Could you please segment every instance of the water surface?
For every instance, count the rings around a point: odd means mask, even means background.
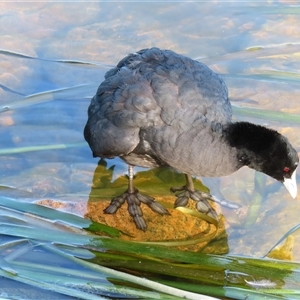
[[[93,179],[98,160],[92,157],[90,149],[84,141],[82,132],[87,118],[87,107],[106,71],[128,53],[154,46],[172,50],[203,62],[223,77],[228,86],[231,103],[238,106],[295,114],[300,114],[299,98],[300,94],[299,79],[300,26],[299,7],[279,1],[259,2],[242,1],[238,2],[165,2],[18,2],[0,2],[1,59],[0,64],[0,137],[0,175],[1,193],[25,201],[43,201],[73,204],[62,208],[82,215],[86,214]],[[294,201],[282,185],[265,176],[267,186],[254,224],[245,227],[234,220],[230,211],[218,209],[225,217],[225,226],[228,237],[228,253],[256,256],[262,256],[291,228],[299,223],[298,211],[299,197]],[[234,174],[211,181],[203,180],[210,188],[214,186],[223,193],[224,197],[247,208],[251,205],[255,173],[246,167]],[[265,118],[246,118],[236,114],[235,120],[243,119],[272,127],[287,136],[296,149],[300,149],[299,125],[289,121],[279,122]],[[126,173],[126,166],[120,159],[107,161],[109,167],[115,165],[113,174],[103,173],[104,184]],[[294,259],[300,260],[299,239],[295,234]],[[166,183],[166,194],[170,192]]]

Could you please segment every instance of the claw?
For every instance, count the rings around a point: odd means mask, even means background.
[[[218,216],[214,209],[211,208],[209,212],[206,214],[211,217],[211,218],[218,219]]]
[[[210,199],[211,201],[212,197],[209,193],[203,192],[199,192],[199,193],[203,198]]]
[[[106,214],[112,214],[117,213],[115,212],[119,209],[118,208],[116,205],[110,204],[110,205],[102,211]]]
[[[141,216],[137,216],[133,217],[133,218],[137,228],[141,230],[146,231],[147,227],[147,225],[143,217]]]

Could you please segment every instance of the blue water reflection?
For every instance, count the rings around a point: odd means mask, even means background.
[[[0,108],[9,107],[0,116],[0,161],[0,184],[14,188],[19,192],[13,194],[23,199],[23,192],[29,193],[29,200],[45,197],[56,199],[78,199],[87,201],[94,169],[97,164],[83,138],[82,132],[87,116],[86,111],[90,101],[106,71],[128,53],[147,47],[156,46],[173,50],[204,62],[217,72],[224,75],[233,103],[249,107],[300,114],[298,60],[300,32],[299,8],[279,2],[251,2],[247,1],[231,2],[220,1],[210,2],[120,2],[75,2],[16,3],[4,2],[0,4],[1,10],[0,29],[2,34],[0,50]],[[279,184],[267,179],[275,187],[264,202],[258,223],[251,228],[239,230],[228,224],[230,252],[252,255],[263,255],[284,233],[298,222],[298,202],[290,200],[285,190]],[[253,188],[254,173],[250,170],[243,169],[233,175],[218,179],[218,186],[226,198],[244,205]],[[286,134],[298,151],[300,146],[299,126],[274,122],[270,120],[248,118],[251,121],[271,126]],[[116,165],[114,176],[118,177],[126,171],[126,165],[117,159],[107,163]],[[46,149],[52,145],[70,145],[68,149]],[[31,147],[45,146],[44,150],[32,151]],[[261,243],[261,233],[269,238]],[[295,250],[295,256],[300,258],[300,252]],[[18,149],[18,153],[12,154],[11,149]],[[245,243],[238,243],[242,236]]]

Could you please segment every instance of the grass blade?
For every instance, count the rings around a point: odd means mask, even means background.
[[[62,63],[73,64],[77,64],[90,65],[108,67],[114,67],[114,66],[106,64],[79,60],[75,60],[57,59],[45,59],[37,57],[30,56],[22,53],[8,50],[2,49],[0,49],[0,54],[21,58],[31,59],[45,61]]]
[[[81,85],[45,91],[27,96],[20,100],[2,105],[0,109],[0,113],[25,107],[39,104],[51,101],[57,99],[62,99],[70,97],[74,98],[74,93],[76,94],[80,93],[85,94],[89,93],[92,90],[96,90],[98,85],[99,84],[81,84]]]
[[[233,105],[232,107],[233,111],[234,114],[240,117],[244,117],[257,118],[262,120],[271,121],[282,122],[287,123],[300,124],[300,115],[286,113],[282,112],[278,112],[260,109],[252,108],[245,108]]]
[[[8,218],[0,227],[0,233],[9,237],[16,237],[18,241],[22,241],[30,243],[13,256],[9,254],[4,257],[9,266],[4,263],[0,273],[10,279],[14,276],[20,280],[30,279],[27,283],[36,286],[38,281],[35,274],[41,274],[40,270],[45,269],[45,277],[40,275],[41,281],[47,284],[44,288],[53,289],[55,285],[48,286],[47,274],[55,274],[53,278],[61,282],[63,287],[68,287],[68,283],[62,280],[67,270],[61,267],[52,266],[42,262],[38,265],[20,261],[25,251],[29,253],[35,249],[45,248],[59,256],[68,260],[78,266],[84,267],[86,271],[81,275],[85,281],[76,281],[72,291],[59,291],[63,293],[75,293],[74,289],[88,288],[87,282],[92,282],[90,292],[102,290],[107,292],[106,278],[113,282],[116,287],[124,288],[129,282],[135,285],[135,289],[141,292],[140,287],[157,290],[162,300],[167,298],[174,294],[191,299],[205,299],[200,293],[208,293],[212,296],[223,297],[230,297],[236,299],[244,299],[245,295],[251,295],[251,299],[267,299],[288,298],[292,295],[294,300],[299,298],[298,286],[300,282],[300,264],[295,262],[285,262],[269,259],[259,259],[236,256],[224,256],[195,253],[154,245],[150,245],[87,234],[84,230],[78,229],[76,233],[66,230],[63,226],[59,229],[55,226],[47,228],[37,227],[29,219],[25,219],[25,224],[13,224],[15,218]],[[43,207],[34,208],[20,205],[21,211],[28,208],[31,212],[40,213],[44,217],[54,215],[42,212]],[[66,223],[69,217],[67,213],[61,212],[57,220]],[[83,220],[73,221],[76,225],[81,224],[85,226],[87,221],[81,218]],[[83,252],[76,252],[81,248],[90,251],[92,255],[87,255]],[[74,269],[70,274],[79,280],[77,274],[81,273]],[[15,209],[16,201],[12,201],[12,204],[4,203]],[[99,282],[94,282],[95,274],[99,274]],[[11,243],[6,243],[2,246],[8,248]],[[261,286],[267,287],[263,289],[257,289]],[[147,295],[155,298],[157,295]],[[85,259],[78,259],[76,255]],[[4,198],[8,202],[12,200]],[[12,242],[11,247],[16,243]],[[166,292],[170,296],[165,296]]]
[[[55,222],[60,221],[60,222],[76,228],[83,228],[91,232],[102,232],[107,234],[113,237],[118,237],[122,233],[118,230],[103,224],[98,223],[78,216],[73,214],[68,213],[55,210],[47,207],[26,202],[16,201],[9,198],[4,197],[0,197],[0,206],[20,212],[34,215],[49,221],[50,220]],[[21,219],[25,217],[20,216]],[[12,226],[16,226],[14,223]]]
[[[40,151],[55,150],[72,148],[77,147],[81,147],[86,146],[86,143],[82,142],[78,142],[80,143],[60,144],[46,145],[26,146],[28,147],[12,148],[0,149],[0,155],[6,155],[23,153],[28,152]]]

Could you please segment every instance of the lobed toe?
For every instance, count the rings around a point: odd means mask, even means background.
[[[155,199],[152,197],[148,196],[138,193],[137,192],[136,196],[139,201],[143,203],[148,205],[153,202],[155,202]]]
[[[133,218],[133,219],[135,223],[137,228],[141,230],[146,231],[147,227],[147,225],[143,217],[141,216],[136,216],[134,217]]]
[[[185,196],[178,197],[175,202],[174,205],[175,208],[180,206],[184,206],[183,207],[187,205],[189,198],[190,197],[188,197],[184,195]]]
[[[110,205],[102,211],[107,214],[112,214],[116,213],[116,212],[125,202],[126,198],[125,194],[122,194],[122,195],[112,199]]]
[[[186,187],[184,186],[180,186],[182,187],[171,187],[170,190],[173,194],[174,193],[178,191],[184,191]]]
[[[206,214],[211,217],[217,219],[218,217],[216,212],[210,205],[206,200],[201,200],[203,201],[198,201],[196,205],[197,210],[202,213]]]
[[[147,196],[143,195],[139,193],[136,195],[138,199],[139,200],[143,203],[149,206],[153,211],[162,215],[165,214],[169,214],[168,210],[163,206],[157,202],[156,203],[155,199],[149,196]]]
[[[170,214],[168,210],[165,207],[158,203],[158,202],[155,201],[147,205],[153,210],[153,211],[162,215],[166,214]]]
[[[117,212],[115,211],[117,211],[119,207],[115,206],[117,205],[111,204],[110,205],[102,211],[106,214],[113,214]]]

